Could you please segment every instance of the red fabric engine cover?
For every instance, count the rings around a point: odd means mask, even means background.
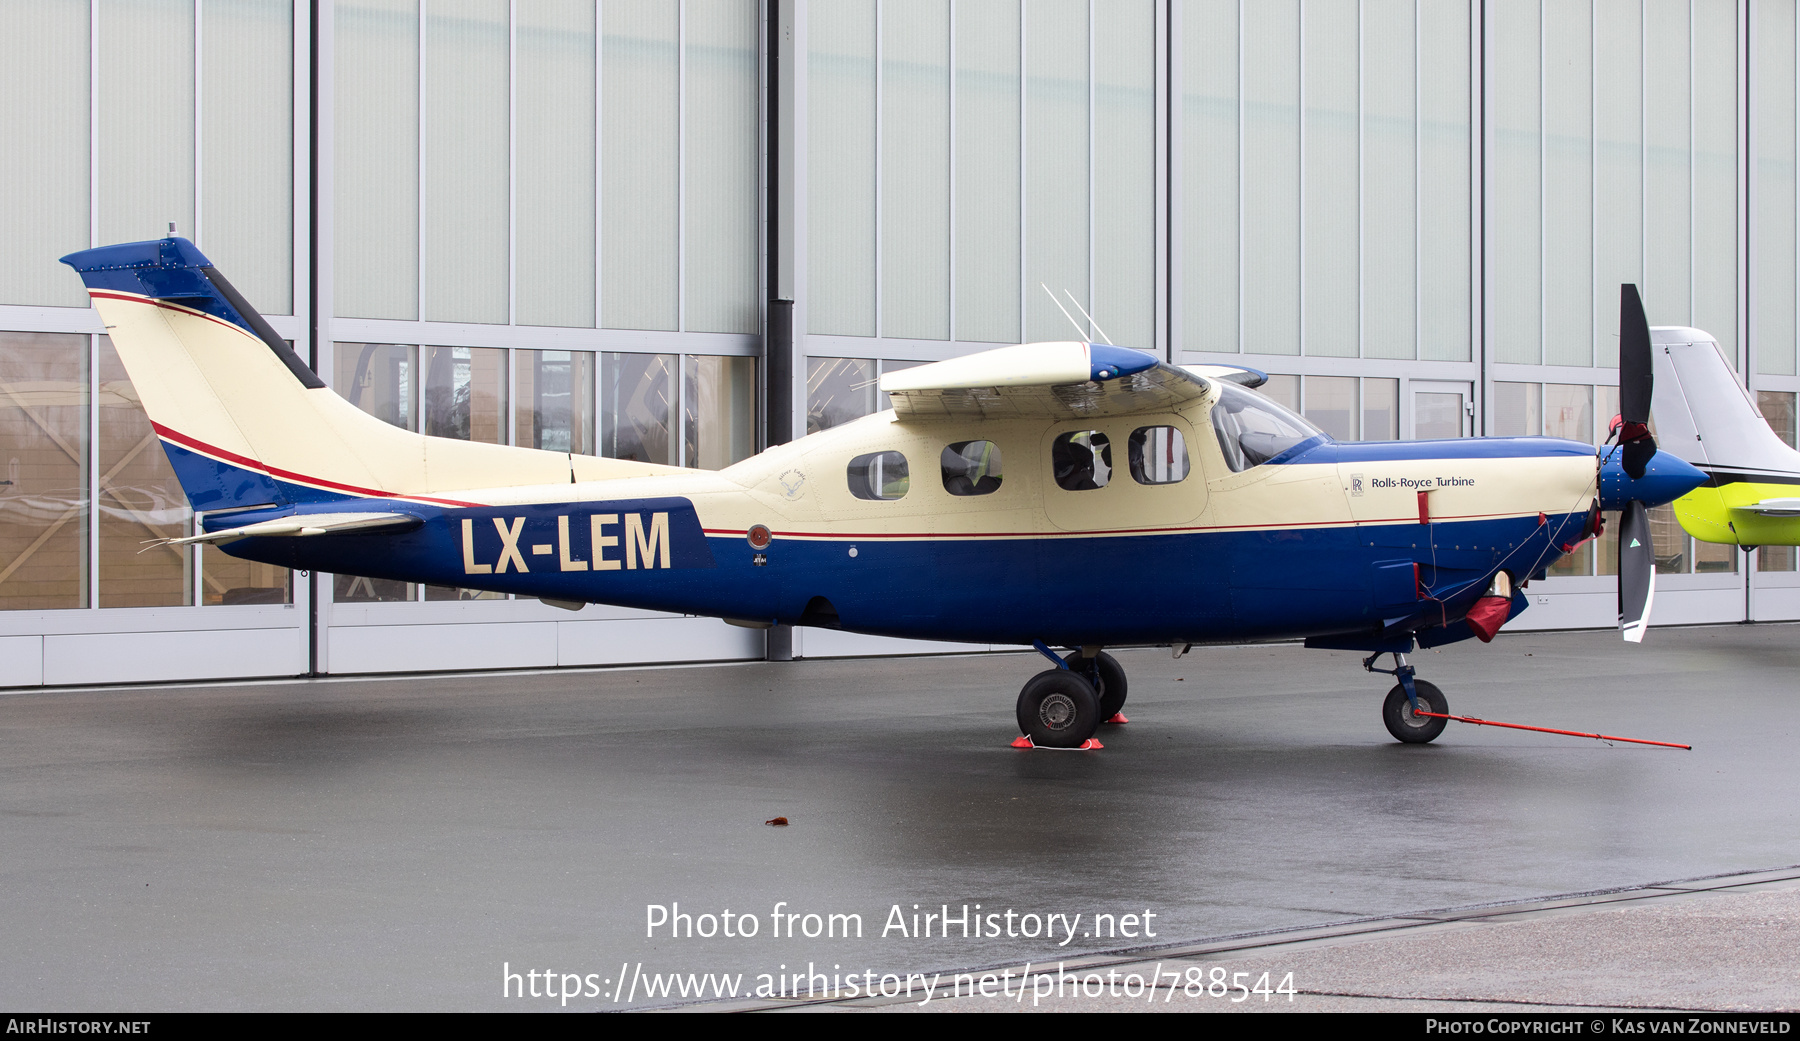
[[[1474,634],[1484,643],[1491,641],[1498,630],[1509,617],[1511,602],[1510,597],[1494,596],[1484,596],[1467,612],[1466,620]]]

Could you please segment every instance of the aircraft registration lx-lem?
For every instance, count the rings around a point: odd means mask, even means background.
[[[198,535],[174,541],[218,543],[229,555],[293,568],[506,592],[574,608],[591,602],[710,616],[753,626],[812,625],[887,636],[1035,646],[1057,665],[1027,681],[1017,703],[1020,727],[1035,746],[1082,747],[1124,704],[1127,678],[1106,647],[1305,639],[1309,646],[1369,651],[1364,667],[1397,675],[1382,709],[1387,729],[1403,742],[1430,742],[1445,727],[1446,698],[1407,664],[1407,653],[1479,636],[1484,640],[1527,604],[1518,588],[1598,531],[1602,509],[1623,511],[1621,620],[1628,640],[1642,637],[1653,571],[1644,507],[1669,502],[1706,480],[1695,468],[1655,448],[1646,431],[1651,389],[1648,330],[1627,286],[1622,378],[1623,443],[1609,450],[1545,437],[1341,444],[1252,389],[1262,374],[1228,367],[1176,367],[1134,349],[1074,341],[1006,347],[885,375],[893,409],[776,447],[717,472],[437,438],[400,430],[360,411],[327,388],[189,240],[175,237],[85,250],[62,259],[80,273],[198,518]]]

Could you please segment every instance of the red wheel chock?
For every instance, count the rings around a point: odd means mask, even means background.
[[[1124,716],[1122,712],[1118,712],[1111,717],[1103,721],[1103,724],[1109,724],[1116,725],[1129,723],[1128,718]]]
[[[1045,746],[1036,746],[1028,736],[1022,735],[1010,742],[1010,747],[1021,749],[1033,749],[1042,748],[1053,751],[1096,750],[1104,748],[1103,744],[1095,738],[1089,738],[1074,749],[1065,749],[1045,748]]]

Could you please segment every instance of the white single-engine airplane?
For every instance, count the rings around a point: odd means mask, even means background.
[[[754,626],[806,624],[888,636],[1034,645],[1057,665],[1026,683],[1016,710],[1021,728],[1037,746],[1080,747],[1124,704],[1127,677],[1103,647],[1303,639],[1311,646],[1369,651],[1364,667],[1398,677],[1383,706],[1386,726],[1402,742],[1429,742],[1443,730],[1447,700],[1407,664],[1408,652],[1492,633],[1527,603],[1517,588],[1597,531],[1601,509],[1624,511],[1621,609],[1627,639],[1641,638],[1653,571],[1644,506],[1669,502],[1705,480],[1694,468],[1657,449],[1642,429],[1650,404],[1649,335],[1630,286],[1623,306],[1625,451],[1599,456],[1591,445],[1538,437],[1342,444],[1249,388],[1262,374],[1225,367],[1174,367],[1137,350],[1079,342],[1022,344],[892,373],[882,379],[894,409],[771,449],[718,472],[443,439],[402,431],[360,411],[329,390],[189,241],[172,237],[81,251],[62,259],[80,273],[197,515],[200,534],[176,541],[219,543],[229,555],[295,568],[503,591],[572,607],[594,602],[712,616]],[[1394,655],[1395,669],[1373,669],[1382,654]]]

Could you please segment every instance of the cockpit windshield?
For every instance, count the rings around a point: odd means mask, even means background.
[[[1321,431],[1305,419],[1267,398],[1241,386],[1227,381],[1213,381],[1220,398],[1211,410],[1212,422],[1227,464],[1233,472],[1239,472],[1264,463],[1297,444],[1315,437],[1323,436]]]

